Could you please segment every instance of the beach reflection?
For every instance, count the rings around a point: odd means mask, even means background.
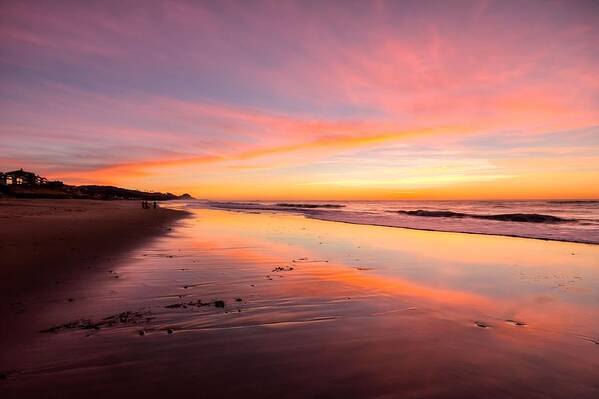
[[[61,352],[94,351],[98,359],[112,358],[111,373],[130,375],[129,364],[143,365],[143,377],[152,382],[138,390],[153,394],[163,386],[170,392],[185,392],[196,386],[209,393],[291,397],[320,396],[408,396],[527,397],[531,394],[549,397],[592,397],[599,392],[599,246],[499,237],[419,231],[318,221],[287,214],[257,214],[193,209],[194,217],[180,222],[169,235],[135,251],[113,269],[121,278],[99,281],[85,288],[90,300],[70,315],[59,307],[50,308],[49,317],[59,323],[78,315],[95,318],[133,309],[151,310],[151,321],[96,332],[91,340],[76,330],[41,337],[37,343],[36,362],[62,370],[80,370],[91,363],[103,371],[104,361],[75,355],[65,359]],[[101,377],[91,372],[76,372],[68,377],[93,384]],[[47,376],[29,368],[30,384],[48,383]],[[199,300],[208,303],[223,299],[226,307],[188,305]],[[107,387],[97,386],[98,392],[111,392]]]
[[[433,232],[322,222],[286,215],[263,214],[259,215],[212,211],[202,211],[195,228],[190,228],[189,251],[213,251],[224,243],[234,244],[232,248],[220,250],[225,262],[233,262],[232,268],[223,267],[238,278],[245,273],[268,273],[274,264],[293,265],[294,273],[284,275],[298,281],[298,285],[279,287],[292,296],[304,297],[308,292],[328,298],[336,292],[331,286],[356,293],[366,292],[420,304],[434,304],[438,306],[458,305],[453,310],[466,316],[468,311],[475,312],[474,316],[486,315],[488,322],[513,318],[540,321],[552,326],[566,323],[580,329],[577,333],[585,335],[596,333],[599,321],[597,303],[599,280],[599,252],[596,246],[558,242]],[[308,290],[300,285],[309,282],[316,285]],[[254,268],[239,270],[235,265],[249,265]],[[318,284],[326,284],[326,290],[318,291]]]

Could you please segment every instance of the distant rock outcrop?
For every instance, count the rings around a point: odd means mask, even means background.
[[[76,189],[83,195],[99,199],[120,199],[143,200],[159,201],[160,200],[190,199],[192,197],[187,194],[180,196],[170,193],[152,192],[147,192],[121,188],[113,186],[87,185],[76,186]]]
[[[490,220],[518,222],[535,223],[556,223],[570,221],[570,220],[550,215],[536,214],[519,214],[521,213],[509,214],[483,215],[477,214],[468,214],[449,211],[410,210],[409,211],[399,210],[398,213],[414,216],[433,217],[456,218],[469,218]]]

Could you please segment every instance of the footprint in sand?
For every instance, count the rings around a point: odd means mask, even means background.
[[[484,328],[490,328],[488,327],[490,326],[485,323],[479,321],[475,321],[474,323],[477,327]]]

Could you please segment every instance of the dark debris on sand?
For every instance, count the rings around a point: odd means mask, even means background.
[[[489,328],[489,325],[485,323],[478,321],[474,321],[475,325],[481,328]]]
[[[290,271],[294,270],[294,268],[290,266],[277,266],[271,271],[274,272],[283,272]]]
[[[167,305],[164,307],[170,309],[177,308],[187,308],[187,304],[185,303],[178,303],[174,304]]]
[[[143,321],[147,322],[153,318],[147,317],[152,311],[141,311],[137,312],[127,311],[114,315],[112,315],[98,321],[95,321],[87,319],[72,321],[40,331],[43,333],[57,333],[61,331],[74,329],[91,330],[99,330],[105,327],[111,327],[120,324],[136,324]]]
[[[167,305],[166,304],[165,308],[172,309],[181,308],[185,309],[189,307],[202,307],[206,306],[213,305],[216,307],[224,308],[225,306],[225,302],[221,300],[216,300],[212,302],[203,302],[200,300],[198,300],[194,302],[194,301],[178,303]]]
[[[182,288],[186,289],[193,288],[200,285],[201,284],[190,284],[182,286]]]
[[[220,308],[224,308],[225,306],[225,302],[222,300],[215,300],[214,302],[214,306]]]
[[[67,322],[63,324],[54,326],[40,331],[42,333],[57,333],[62,331],[78,329],[81,330],[99,330],[102,328],[111,327],[116,325],[131,324],[136,325],[140,323],[147,323],[156,317],[150,317],[152,311],[148,309],[140,311],[128,311],[109,316],[99,320],[83,319]],[[165,308],[172,309],[194,307],[203,307],[212,305],[217,308],[225,308],[225,300],[215,300],[211,302],[203,302],[200,298],[196,301],[183,302],[166,305]],[[137,333],[141,336],[146,334],[145,329],[140,329]],[[243,302],[242,298],[236,298],[236,302]],[[167,330],[170,335],[172,332],[172,328]]]

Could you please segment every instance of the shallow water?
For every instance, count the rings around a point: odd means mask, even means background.
[[[577,201],[559,200],[547,201],[404,201],[346,201],[290,203],[268,202],[215,202],[195,201],[187,204],[193,207],[210,207],[223,209],[262,210],[299,213],[315,219],[361,224],[388,226],[427,230],[485,234],[509,236],[599,244],[599,200]],[[436,212],[452,213],[451,217],[430,216]],[[426,215],[415,215],[414,212]]]
[[[85,395],[125,397],[194,394],[216,397],[520,397],[591,398],[599,396],[599,246],[503,237],[434,232],[328,222],[280,213],[254,214],[192,208],[193,217],[178,222],[169,233],[117,260],[108,268],[99,268],[94,278],[69,281],[52,297],[20,299],[21,305],[13,305],[15,334],[5,340],[0,358],[0,370],[8,377],[0,383],[0,391],[13,397],[78,397]],[[95,321],[126,311],[138,312],[139,317],[95,330],[67,328],[51,334],[38,331],[82,319]],[[214,307],[215,300],[224,300],[225,308]],[[209,305],[196,306],[198,300]]]

